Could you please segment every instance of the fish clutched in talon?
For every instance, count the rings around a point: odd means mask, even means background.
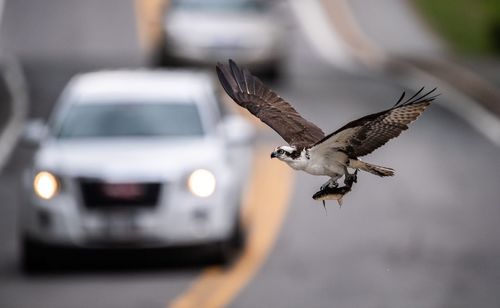
[[[330,187],[328,186],[323,189],[315,193],[312,198],[315,200],[323,202],[323,206],[327,206],[325,204],[325,200],[337,200],[337,201],[340,207],[342,204],[342,199],[344,195],[351,191],[351,186],[334,187]]]
[[[357,182],[357,174],[358,170],[356,169],[354,173],[347,176],[344,182],[345,186],[340,187],[330,186],[326,185],[321,187],[321,189],[312,196],[313,200],[322,201],[324,207],[326,212],[326,205],[325,200],[336,200],[341,207],[343,198],[347,193],[351,191],[352,185]]]

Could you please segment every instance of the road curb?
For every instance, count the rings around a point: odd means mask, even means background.
[[[21,134],[27,114],[27,102],[28,100],[24,77],[20,66],[17,60],[12,57],[4,57],[6,63],[8,63],[5,67],[5,79],[12,98],[10,101],[11,105],[10,114],[3,130],[0,134],[0,171],[2,171]]]

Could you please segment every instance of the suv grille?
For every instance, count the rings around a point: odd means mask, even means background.
[[[111,183],[87,179],[80,179],[80,184],[84,205],[88,208],[99,209],[123,207],[154,207],[158,202],[161,184],[159,183],[138,183],[134,182],[130,183]]]

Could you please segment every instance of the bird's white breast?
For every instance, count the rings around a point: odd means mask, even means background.
[[[317,155],[319,154],[311,151],[308,158],[306,155],[306,150],[304,150],[299,158],[295,160],[288,163],[292,168],[298,170],[302,170],[310,174],[315,175],[324,175],[333,176],[336,174],[344,174],[344,167],[347,160],[347,156],[344,152],[333,151],[325,155]]]

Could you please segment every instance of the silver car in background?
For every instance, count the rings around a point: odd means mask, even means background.
[[[161,51],[165,63],[190,63],[200,65],[212,65],[218,61],[226,61],[231,58],[253,71],[268,75],[270,77],[277,77],[285,51],[284,23],[272,1],[246,0],[172,0],[168,6],[164,19],[164,42]]]
[[[207,244],[215,244],[223,255],[242,244],[244,230],[240,218],[241,197],[250,171],[252,127],[239,116],[228,114],[221,102],[212,76],[199,72],[175,71],[106,71],[83,74],[73,78],[64,90],[47,126],[34,122],[26,130],[25,139],[39,140],[39,148],[35,155],[33,164],[23,175],[24,190],[22,196],[20,228],[24,266],[29,269],[43,265],[42,247],[50,245],[81,248],[145,248]]]

